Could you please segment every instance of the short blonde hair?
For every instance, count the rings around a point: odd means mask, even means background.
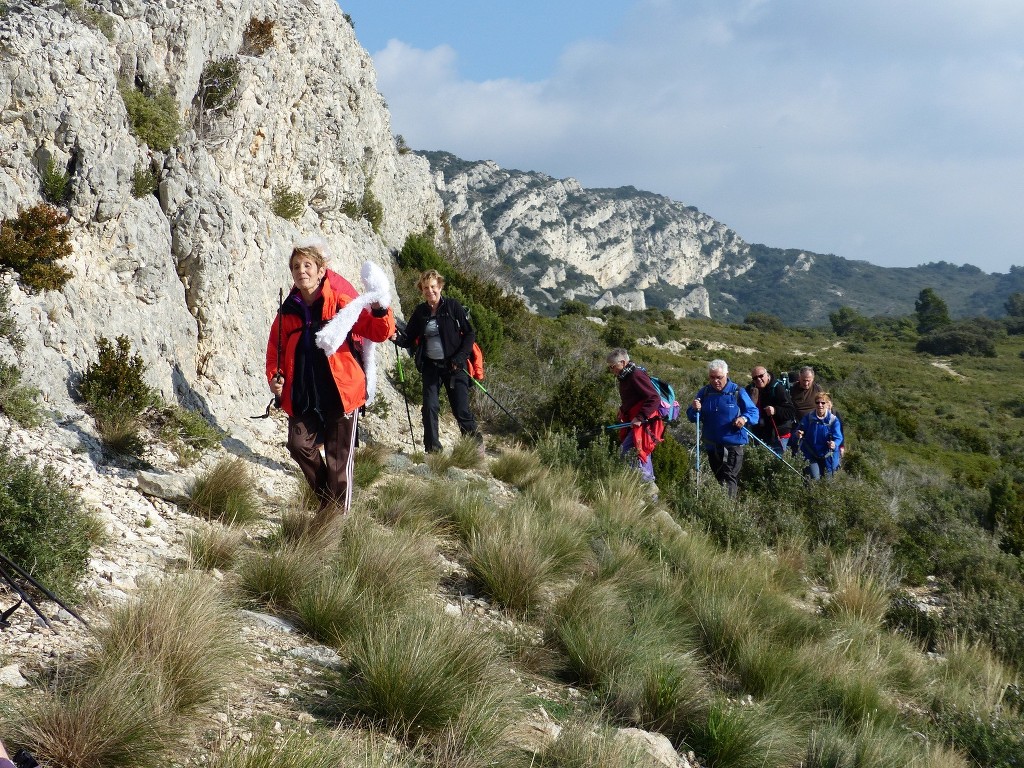
[[[416,287],[418,291],[422,292],[425,286],[432,281],[436,281],[439,288],[443,289],[445,282],[445,278],[436,270],[430,269],[423,272],[416,284]]]
[[[295,247],[290,254],[288,265],[291,270],[296,257],[307,258],[314,262],[317,265],[318,269],[326,267],[327,261],[326,255],[321,247],[317,245],[305,245]]]
[[[819,399],[824,399],[829,407],[832,405],[832,400],[829,393],[825,392],[820,392],[815,394],[815,402]]]

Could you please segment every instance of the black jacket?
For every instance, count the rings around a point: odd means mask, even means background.
[[[456,300],[442,296],[435,316],[445,357],[444,364],[448,369],[457,370],[465,367],[475,341],[475,332],[470,323],[464,307]],[[409,319],[404,330],[399,332],[396,342],[399,346],[415,350],[415,359],[418,370],[422,370],[424,353],[423,335],[428,321],[431,317],[431,311],[428,303],[424,302],[416,307]]]
[[[758,423],[753,428],[754,434],[761,439],[768,442],[775,438],[776,429],[781,436],[790,433],[795,426],[796,411],[790,393],[780,381],[773,376],[763,390],[759,390],[752,384],[747,387],[747,392],[758,407],[760,417]],[[767,415],[763,410],[769,406],[773,406],[775,410],[774,416]]]

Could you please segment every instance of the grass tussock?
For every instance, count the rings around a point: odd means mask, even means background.
[[[225,528],[217,526],[213,526],[197,531],[192,531],[187,535],[185,544],[192,567],[207,571],[215,569],[223,571],[231,567],[239,553],[244,539],[244,533],[236,528]]]
[[[189,576],[163,582],[145,590],[139,600],[129,603],[113,612],[107,625],[95,631],[101,648],[95,662],[98,668],[121,667],[150,670],[162,683],[165,702],[174,713],[188,713],[210,704],[236,673],[236,666],[242,654],[234,611],[215,583],[201,576]]]
[[[188,508],[189,512],[208,519],[220,521],[230,525],[244,525],[259,519],[260,515],[253,477],[247,463],[241,458],[224,458],[219,461],[208,471],[196,479],[191,490]]]
[[[260,733],[249,743],[239,742],[215,758],[211,764],[212,768],[336,768],[341,765],[381,766],[385,764],[381,760],[371,761],[369,752],[326,733],[307,734],[298,732],[289,734],[282,738],[268,733]]]
[[[239,558],[234,570],[236,588],[243,598],[253,604],[262,606],[269,610],[287,610],[292,606],[303,586],[311,582],[323,567],[323,552],[315,538],[305,538],[295,542],[290,542],[270,552],[247,552]]]
[[[202,577],[192,576],[163,582],[144,590],[138,599],[117,609],[96,632],[98,647],[75,667],[57,679],[51,690],[17,717],[18,738],[46,763],[77,768],[131,768],[166,764],[167,754],[189,729],[192,716],[213,702],[237,674],[241,652],[233,611],[214,584]]]
[[[368,488],[384,473],[388,452],[386,448],[380,444],[363,445],[358,449],[354,463],[354,478],[355,488],[360,489]]]
[[[348,711],[367,717],[409,741],[443,738],[452,723],[475,724],[478,737],[499,737],[510,724],[511,697],[494,648],[460,622],[432,612],[413,611],[395,615],[385,615],[350,644],[351,658],[348,678],[338,692],[341,703]]]
[[[15,723],[16,738],[44,763],[69,768],[147,768],[165,764],[165,750],[180,738],[181,732],[170,712],[162,705],[160,693],[145,671],[119,668],[80,682],[69,689],[47,693],[41,700],[20,712]]]
[[[596,719],[577,719],[563,726],[558,736],[539,756],[535,765],[539,768],[651,768],[656,764],[641,748],[618,735],[614,729]]]
[[[891,560],[886,553],[879,555],[870,542],[861,549],[844,553],[832,559],[829,565],[827,582],[832,594],[824,609],[825,613],[841,621],[851,620],[868,623],[875,627],[880,627],[890,603],[893,591],[900,579],[892,571]]]
[[[547,473],[540,456],[537,452],[519,448],[511,448],[502,452],[500,456],[492,461],[489,468],[491,473],[495,478],[521,489],[528,488],[536,482]]]
[[[450,452],[437,452],[428,454],[425,459],[427,464],[435,474],[442,474],[453,467],[469,470],[480,470],[484,465],[486,460],[481,448],[481,444],[475,437],[467,435],[462,437],[459,441],[455,443]]]

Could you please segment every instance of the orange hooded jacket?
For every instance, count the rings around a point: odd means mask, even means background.
[[[296,348],[301,335],[303,320],[299,315],[288,311],[288,306],[298,290],[293,288],[272,325],[266,351],[266,375],[269,383],[280,370],[285,379],[279,405],[289,416],[293,416],[291,394],[294,370]],[[345,412],[350,412],[366,404],[366,378],[360,362],[353,356],[351,346],[345,342],[327,359]],[[332,318],[357,295],[350,283],[338,274],[328,269],[322,285],[323,305],[322,320],[324,324]],[[385,315],[376,318],[368,308],[360,313],[350,333],[377,342],[387,341],[395,331],[394,313],[389,307]],[[281,361],[278,360],[278,338],[282,346]]]

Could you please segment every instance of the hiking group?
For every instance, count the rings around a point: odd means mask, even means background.
[[[429,453],[441,450],[438,421],[440,389],[442,385],[462,435],[474,438],[483,451],[483,439],[469,404],[469,382],[482,378],[482,360],[467,310],[456,300],[442,294],[445,278],[435,270],[424,271],[416,285],[424,300],[412,312],[406,324],[396,324],[387,277],[379,267],[368,261],[360,272],[366,290],[359,294],[346,279],[329,269],[327,248],[320,240],[296,244],[287,261],[294,285],[280,304],[270,330],[266,354],[266,377],[276,405],[288,415],[287,447],[315,497],[322,516],[349,512],[353,487],[353,466],[360,411],[375,397],[374,345],[388,340],[411,351],[422,380],[423,449]],[[831,409],[831,399],[814,380],[813,368],[802,368],[790,387],[758,365],[751,372],[752,383],[744,389],[731,380],[724,359],[708,363],[708,383],[697,392],[685,414],[696,427],[697,480],[703,451],[715,477],[732,498],[737,495],[745,447],[751,437],[797,473],[784,457],[801,453],[809,463],[803,473],[811,480],[831,475],[838,469],[843,448],[842,422]],[[605,427],[619,432],[621,458],[639,472],[654,500],[658,496],[652,454],[664,438],[666,424],[679,418],[680,408],[672,387],[630,360],[627,350],[617,347],[607,357],[607,369],[616,378],[620,398],[619,423]]]

